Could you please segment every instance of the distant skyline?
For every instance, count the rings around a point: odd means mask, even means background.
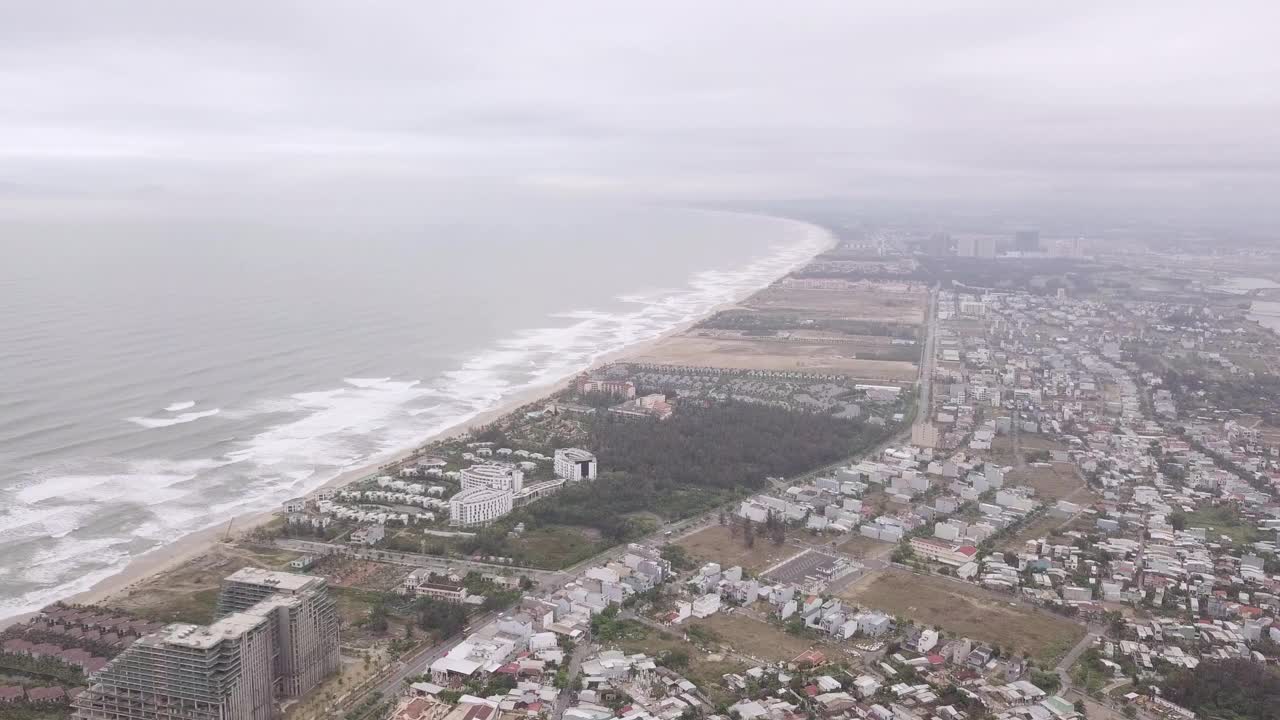
[[[1273,47],[1280,6],[1269,2],[1179,3],[865,2],[644,2],[628,6],[584,2],[346,3],[322,1],[267,3],[234,0],[210,4],[53,2],[10,4],[0,37],[0,210],[11,219],[90,216],[161,206],[215,207],[279,193],[327,192],[356,183],[412,193],[545,192],[747,207],[846,207],[884,212],[951,212],[1087,220],[1090,214],[1271,225],[1280,182],[1280,55]]]

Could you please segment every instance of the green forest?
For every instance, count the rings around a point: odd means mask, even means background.
[[[817,413],[797,412],[770,406],[731,401],[703,406],[684,406],[669,420],[633,420],[600,413],[590,419],[584,446],[599,457],[602,470],[599,480],[568,486],[553,498],[518,510],[463,544],[464,553],[523,558],[518,541],[513,543],[507,532],[519,522],[531,530],[548,526],[575,526],[597,530],[608,544],[627,541],[652,529],[652,524],[635,519],[637,513],[653,514],[670,521],[702,512],[764,486],[767,476],[789,477],[843,459],[884,439],[892,429]]]
[[[1170,675],[1163,684],[1162,695],[1166,699],[1195,711],[1199,716],[1224,720],[1274,720],[1280,717],[1280,673],[1263,665],[1244,659],[1203,662],[1194,670],[1181,670]]]

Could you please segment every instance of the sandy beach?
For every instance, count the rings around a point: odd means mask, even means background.
[[[87,590],[64,599],[68,602],[83,604],[102,603],[128,590],[143,579],[179,566],[205,553],[215,544],[227,537],[237,537],[270,521],[279,511],[272,510],[235,517],[231,522],[191,533],[132,559],[122,571],[100,581]],[[343,472],[314,490],[343,486],[372,474],[413,454],[424,445],[466,433],[566,387],[576,373],[556,381],[515,394],[494,408],[436,434],[379,461]],[[700,316],[649,339],[625,347],[596,359],[587,370],[635,356],[644,354],[667,338],[685,331],[705,319],[738,303],[767,286],[767,284],[742,293],[729,301],[720,304]],[[24,620],[28,614],[0,620],[0,628]],[[813,254],[821,254],[834,245],[835,238],[827,232],[826,244]],[[810,261],[811,255],[786,269],[777,277],[781,277]]]

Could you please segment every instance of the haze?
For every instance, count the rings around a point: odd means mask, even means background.
[[[1177,215],[1250,222],[1274,219],[1268,201],[1280,187],[1280,58],[1272,38],[1280,13],[1274,3],[973,3],[964,8],[942,3],[645,2],[629,5],[584,2],[310,3],[9,2],[0,36],[0,204],[10,217],[90,212],[156,203],[358,180],[457,188],[492,187],[752,206],[823,202],[870,208]]]

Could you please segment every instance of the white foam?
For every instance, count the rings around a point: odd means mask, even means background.
[[[169,405],[164,408],[164,411],[169,412],[179,412],[193,407],[196,405],[195,401],[180,401]]]
[[[220,408],[215,408],[210,410],[185,413],[169,418],[129,417],[128,421],[148,429],[167,427],[192,422],[206,417],[210,417],[219,414]]]

